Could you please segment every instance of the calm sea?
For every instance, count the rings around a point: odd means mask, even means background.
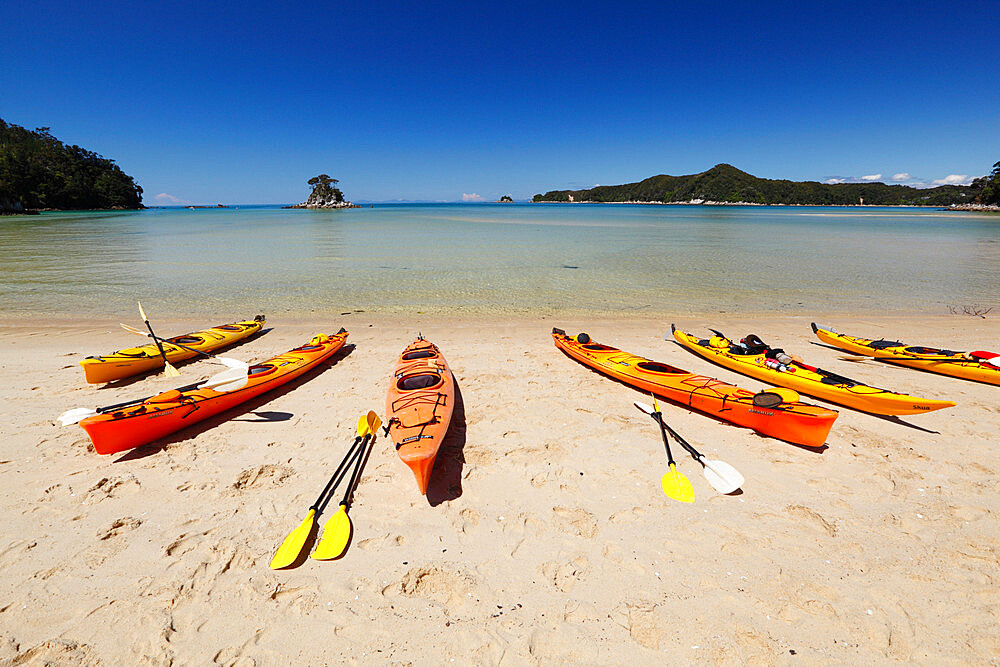
[[[248,317],[256,313],[304,315],[358,310],[397,313],[567,314],[572,313],[661,315],[715,312],[782,312],[792,314],[847,312],[948,313],[948,305],[996,304],[1000,299],[1000,216],[938,212],[929,209],[517,204],[386,205],[341,211],[283,210],[274,206],[214,210],[154,209],[137,212],[77,212],[0,218],[0,318],[41,315],[115,317],[134,312],[136,298],[162,316]]]

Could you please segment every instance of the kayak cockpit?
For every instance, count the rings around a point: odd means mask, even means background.
[[[635,364],[635,367],[646,372],[660,374],[670,374],[674,375],[679,374],[687,374],[687,372],[677,368],[661,363],[647,360]]]
[[[424,390],[433,388],[439,385],[443,382],[442,375],[435,373],[419,373],[417,374],[407,375],[402,377],[397,380],[397,388],[401,391],[405,391]]]

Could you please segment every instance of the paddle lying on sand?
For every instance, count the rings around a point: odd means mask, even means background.
[[[348,467],[356,455],[359,443],[366,442],[372,430],[372,423],[369,416],[374,412],[367,415],[362,415],[357,424],[357,436],[343,459],[315,502],[309,509],[307,515],[300,525],[288,535],[275,553],[270,564],[270,569],[280,569],[291,565],[299,556],[312,530],[315,518],[319,511],[324,499],[339,485],[346,473]]]
[[[897,358],[877,357],[873,357],[849,355],[839,355],[839,359],[846,361],[855,362],[871,361],[889,363],[903,363],[917,361],[928,361],[944,363],[977,363],[997,368],[1000,368],[1000,363],[997,359],[1000,354],[982,351],[968,352],[969,358],[941,357],[914,357],[910,358],[902,357]]]
[[[694,502],[694,495],[693,488],[689,480],[676,469],[676,465],[672,455],[666,429],[657,406],[651,414],[659,424],[668,459],[669,471],[662,476],[661,483],[662,490],[667,496],[679,501],[690,503]],[[654,405],[656,405],[656,399],[653,395]]]
[[[708,459],[698,451],[662,421],[662,415],[657,419],[658,410],[647,404],[635,402],[635,406],[658,421],[665,430],[686,449],[693,458],[702,464],[705,477],[712,487],[724,494],[732,493],[741,487],[745,481],[743,476],[731,465],[722,461]]]
[[[334,516],[329,519],[324,527],[323,535],[312,556],[315,560],[327,560],[339,557],[346,547],[352,531],[351,521],[347,513],[365,461],[373,448],[378,429],[381,425],[381,419],[371,410],[367,416],[371,433],[369,440],[362,444],[350,482],[338,509]],[[369,442],[371,443],[366,454],[365,449]]]
[[[230,368],[205,380],[175,389],[179,392],[183,392],[203,388],[212,388],[220,392],[227,392],[236,390],[244,386],[248,380],[247,368]],[[88,417],[109,412],[145,401],[160,394],[152,395],[94,409],[88,408],[78,408],[70,410],[57,417],[63,426],[74,424]]]
[[[178,342],[160,338],[152,334],[126,324],[120,322],[120,326],[130,333],[147,337],[152,337],[159,345],[163,342],[204,356],[217,361],[231,368],[248,368],[249,364],[237,359],[219,356],[182,344]]]
[[[165,373],[167,377],[178,377],[180,374],[175,367],[173,367],[167,359],[166,354],[160,342],[160,340],[153,331],[147,317],[141,304],[141,302],[137,302],[138,304],[140,314],[149,331],[150,336],[153,338],[165,363]]]

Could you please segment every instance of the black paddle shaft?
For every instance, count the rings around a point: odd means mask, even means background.
[[[374,444],[374,434],[367,434],[361,446],[357,459],[353,473],[341,503],[342,505],[349,506],[349,502],[352,494],[359,480],[360,474],[366,458],[365,450],[370,441]]]
[[[353,455],[358,445],[362,440],[361,436],[357,436],[336,471],[330,479],[315,502],[310,508],[318,511],[319,505],[323,500],[340,482],[350,461],[353,460]]]
[[[96,412],[103,414],[121,407],[125,407],[143,402],[160,394],[158,394],[122,402],[117,404],[96,408]],[[205,379],[192,384],[177,388],[176,390],[180,392],[190,391],[197,388],[206,382]]]
[[[162,353],[162,349],[161,342],[165,342],[171,345],[199,354],[209,358],[215,358],[215,355],[209,353],[168,339],[163,339],[151,333],[150,335],[160,348]]]
[[[668,459],[668,463],[671,465],[676,465],[669,446],[669,442],[667,432],[667,428],[662,419],[662,415],[659,411],[655,411],[653,416],[657,421],[660,426],[661,433],[665,447]]]
[[[146,319],[144,321],[150,333],[150,335],[153,339],[165,363],[165,364],[169,363],[167,359],[166,354],[159,339],[152,330],[150,322]]]
[[[675,440],[692,455],[692,457],[699,461],[702,456],[698,451],[683,438],[673,430],[670,426],[665,424],[662,420],[662,415],[658,420],[662,427],[664,427]]]

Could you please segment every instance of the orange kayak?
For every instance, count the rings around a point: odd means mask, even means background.
[[[799,402],[797,393],[787,389],[774,389],[756,393],[706,376],[698,375],[594,342],[585,333],[573,338],[560,329],[553,329],[552,334],[556,346],[571,358],[625,384],[687,406],[724,421],[750,428],[763,435],[809,447],[823,446],[838,413],[834,410]]]
[[[97,414],[79,422],[91,439],[98,454],[111,454],[131,449],[156,440],[236,406],[299,377],[331,357],[344,346],[348,333],[342,329],[338,334],[330,336],[321,334],[312,338],[307,344],[249,368],[247,384],[231,391],[217,391],[212,388],[187,387],[167,391],[138,403],[110,412]]]
[[[254,320],[250,320],[221,325],[204,330],[170,338],[160,339],[167,358],[172,364],[202,355],[178,345],[204,352],[212,352],[245,339],[259,332],[265,324],[264,315],[257,315]],[[164,367],[164,360],[155,342],[147,345],[122,349],[109,355],[88,357],[80,362],[85,372],[85,378],[88,383],[104,383],[122,379]]]
[[[426,492],[438,451],[448,430],[454,407],[455,385],[451,371],[437,346],[419,337],[402,352],[393,371],[393,380],[387,393],[386,406],[387,419],[386,427],[396,447],[399,457],[412,470],[422,495]]]

